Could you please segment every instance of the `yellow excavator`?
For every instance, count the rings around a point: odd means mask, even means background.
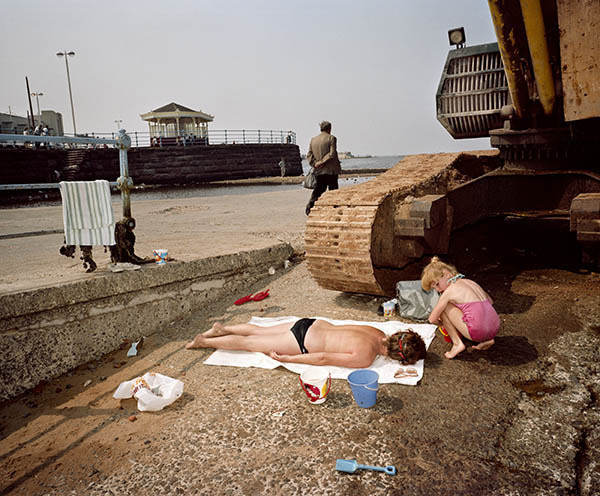
[[[320,286],[339,291],[394,296],[397,281],[419,278],[424,257],[447,254],[451,237],[457,229],[492,216],[525,215],[534,218],[546,215],[563,216],[581,248],[583,264],[595,266],[599,263],[600,231],[600,50],[600,1],[593,0],[488,0],[497,42],[467,47],[463,28],[449,30],[449,42],[455,47],[449,51],[436,96],[437,119],[455,139],[489,136],[494,151],[412,155],[371,181],[324,194],[311,211],[305,233],[306,256],[309,270]]]

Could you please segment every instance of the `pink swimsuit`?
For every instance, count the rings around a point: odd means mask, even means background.
[[[472,340],[478,342],[483,342],[493,339],[496,335],[498,331],[500,323],[499,317],[489,300],[479,301],[458,304],[453,304],[463,312],[463,320],[466,324]]]

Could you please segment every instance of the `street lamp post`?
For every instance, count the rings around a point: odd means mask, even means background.
[[[117,125],[117,129],[119,132],[121,125],[122,122],[124,122],[120,119],[118,119],[114,121]]]
[[[31,96],[33,96],[37,99],[36,100],[38,115],[38,124],[42,123],[41,122],[41,115],[39,103],[39,96],[41,96],[45,95],[41,92],[33,92],[32,91]]]
[[[61,52],[57,52],[57,57],[65,57],[66,68],[68,83],[69,92],[72,115],[74,134],[77,135],[77,134],[74,109],[70,77],[68,61],[68,57],[75,55],[75,52],[71,51],[70,52],[65,51]]]

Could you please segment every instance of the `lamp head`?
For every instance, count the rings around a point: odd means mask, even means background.
[[[466,41],[466,37],[464,27],[458,27],[460,28],[455,28],[448,31],[449,41],[450,45],[457,45],[457,48],[462,48]]]

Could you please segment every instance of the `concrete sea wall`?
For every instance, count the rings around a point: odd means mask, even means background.
[[[291,144],[230,144],[224,145],[172,146],[160,148],[131,148],[128,153],[129,173],[135,184],[183,184],[245,178],[279,176],[280,168],[278,164],[283,156],[287,165],[287,175],[294,176],[303,175],[299,146]],[[0,184],[46,183],[61,180],[83,180],[106,179],[113,182],[120,175],[118,151],[114,149],[86,149],[66,150],[1,147],[0,152]]]
[[[163,266],[145,265],[140,270],[95,275],[86,280],[16,293],[0,295],[0,401],[10,399],[44,381],[57,377],[80,365],[117,349],[124,339],[133,339],[159,332],[166,324],[189,313],[200,305],[206,305],[224,298],[232,298],[238,287],[251,285],[266,276],[270,267],[280,268],[294,251],[289,244],[280,244],[273,247],[187,262],[172,262]]]

